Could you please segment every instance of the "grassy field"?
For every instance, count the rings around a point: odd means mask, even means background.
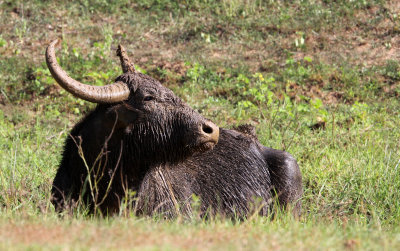
[[[361,0],[298,0],[292,1],[230,0],[182,0],[108,1],[83,0],[77,1],[6,1],[0,1],[0,249],[59,250],[118,250],[122,249],[177,250],[183,249],[202,250],[284,250],[288,249],[305,250],[325,249],[334,250],[400,250],[400,5],[399,1]],[[208,220],[179,218],[170,221],[147,218],[128,217],[122,212],[120,217],[106,218],[93,217],[78,213],[59,219],[49,201],[50,187],[60,160],[63,143],[71,127],[95,105],[74,98],[55,83],[45,65],[44,50],[53,38],[62,38],[62,45],[57,55],[63,68],[73,77],[81,81],[98,85],[109,83],[122,72],[115,51],[119,43],[125,46],[137,68],[162,82],[193,107],[222,127],[232,127],[242,123],[256,125],[258,138],[264,145],[288,151],[298,160],[303,176],[304,193],[302,217],[297,220],[281,211],[274,219],[254,217],[244,223],[222,219]]]

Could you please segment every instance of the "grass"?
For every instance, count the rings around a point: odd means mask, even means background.
[[[153,250],[157,247],[166,250],[176,250],[199,249],[203,250],[242,249],[260,250],[271,249],[284,249],[295,247],[300,250],[319,249],[359,249],[398,248],[399,235],[389,232],[372,230],[364,225],[350,223],[345,225],[337,223],[310,222],[306,224],[284,219],[276,222],[272,222],[261,219],[241,224],[235,224],[227,221],[201,222],[186,224],[178,222],[155,222],[149,219],[123,218],[108,220],[66,220],[61,223],[56,219],[28,219],[29,224],[20,222],[14,223],[5,222],[0,228],[2,234],[0,247],[6,248],[15,247],[23,248],[29,245],[32,250],[40,249],[81,249],[86,246],[95,249],[119,250],[123,249],[144,250]],[[20,233],[21,237],[16,237],[15,232]]]
[[[149,0],[136,3],[128,1],[44,1],[2,1],[0,5],[0,248],[5,249],[188,249],[294,249],[397,249],[400,242],[398,223],[400,219],[400,140],[400,100],[400,54],[398,43],[400,5],[394,1],[357,0],[353,1],[192,1]],[[44,63],[44,49],[54,37],[62,37],[62,47],[57,54],[62,66],[76,79],[98,85],[109,83],[121,73],[115,51],[118,42],[124,45],[140,70],[161,81],[205,116],[227,128],[243,123],[250,123],[256,126],[259,139],[264,145],[288,151],[297,158],[303,174],[303,215],[298,221],[281,212],[274,220],[257,217],[239,224],[223,218],[205,222],[199,219],[166,221],[157,219],[130,217],[97,218],[78,213],[59,219],[49,201],[49,192],[67,133],[83,114],[95,106],[75,99],[56,85]]]

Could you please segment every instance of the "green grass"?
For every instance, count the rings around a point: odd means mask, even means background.
[[[398,223],[400,219],[400,110],[400,51],[396,43],[400,27],[400,6],[394,2],[368,0],[342,1],[194,1],[148,0],[135,3],[128,1],[2,1],[0,12],[0,249],[122,249],[238,249],[264,250],[269,249],[361,249],[398,249],[400,241]],[[50,187],[59,162],[64,140],[72,126],[95,105],[74,98],[55,84],[44,62],[44,48],[55,37],[62,37],[62,47],[57,53],[61,65],[73,77],[81,81],[99,85],[112,82],[121,72],[115,52],[118,43],[123,44],[139,69],[162,82],[197,110],[223,127],[232,127],[242,123],[250,123],[256,126],[258,137],[264,145],[290,152],[299,162],[303,176],[303,215],[298,221],[282,211],[273,219],[256,217],[241,223],[223,219],[204,221],[197,219],[164,220],[121,216],[112,218],[89,217],[80,212],[58,218],[49,200]]]

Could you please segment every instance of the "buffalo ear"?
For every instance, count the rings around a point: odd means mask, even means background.
[[[126,84],[130,90],[131,94],[135,93],[138,88],[139,82],[140,82],[140,78],[137,73],[127,72],[119,76],[114,80],[117,82],[122,82]]]
[[[120,104],[116,106],[110,111],[110,116],[112,113],[113,120],[116,129],[121,128],[125,128],[139,119],[140,117],[141,112],[138,110],[132,107],[127,104]]]

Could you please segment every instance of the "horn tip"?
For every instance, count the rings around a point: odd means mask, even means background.
[[[59,45],[60,39],[57,38],[53,40],[50,44],[50,46],[54,46],[53,47],[57,45],[58,43]]]
[[[125,48],[120,44],[119,43],[116,53],[118,57],[121,57],[122,53],[123,53],[125,52]]]

